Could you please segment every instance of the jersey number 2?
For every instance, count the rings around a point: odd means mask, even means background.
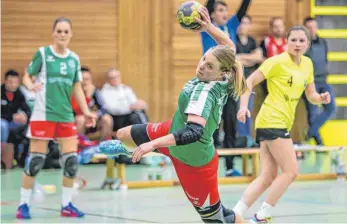
[[[63,62],[61,62],[60,65],[60,74],[63,75],[67,75],[67,64]]]
[[[292,86],[293,80],[293,76],[291,76],[289,80],[287,82],[290,86],[291,88]]]

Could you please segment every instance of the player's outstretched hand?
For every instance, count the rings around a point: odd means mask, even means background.
[[[322,103],[323,104],[329,104],[331,100],[331,97],[329,92],[327,92],[320,94],[320,95]]]
[[[156,148],[154,148],[152,143],[150,142],[146,143],[145,143],[137,147],[133,153],[132,158],[132,162],[135,163],[140,161],[143,155],[147,154],[147,153],[151,152]]]
[[[96,113],[89,111],[88,112],[84,114],[85,120],[85,126],[88,127],[95,127],[96,125],[96,121],[98,117]]]
[[[211,20],[209,14],[209,13],[206,7],[202,7],[198,9],[199,14],[200,12],[201,18],[202,19],[196,18],[195,19],[201,26],[201,28],[197,30],[197,31],[201,32],[207,30],[211,24]]]
[[[249,109],[245,107],[241,107],[238,112],[237,114],[237,118],[241,123],[245,123],[246,121],[246,116],[249,117],[251,116],[251,114],[249,110],[247,110]]]

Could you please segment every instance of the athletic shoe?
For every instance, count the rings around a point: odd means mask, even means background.
[[[263,219],[258,219],[256,213],[250,221],[250,223],[257,224],[262,224],[271,223],[271,219],[272,219],[271,217],[267,217]]]
[[[61,209],[61,216],[66,217],[84,217],[85,215],[86,214],[80,211],[75,207],[74,207],[72,203],[70,202],[69,204]]]
[[[16,214],[16,218],[19,219],[31,219],[30,212],[29,213],[29,208],[28,204],[25,203],[25,204],[20,205],[17,210]]]

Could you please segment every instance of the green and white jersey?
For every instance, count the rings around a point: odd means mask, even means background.
[[[191,144],[178,146],[170,146],[169,149],[171,155],[186,164],[196,167],[205,165],[211,161],[214,155],[215,151],[213,139],[213,134],[218,127],[220,122],[223,108],[228,98],[228,93],[229,93],[227,81],[219,81],[203,82],[198,80],[198,78],[195,78],[186,83],[180,94],[178,101],[178,108],[175,113],[170,131],[170,133],[182,128],[186,125],[188,116],[189,113],[203,117],[206,121],[206,125],[204,129],[204,133],[200,140]]]
[[[43,87],[40,91],[36,93],[35,103],[31,119],[33,121],[42,121],[65,122],[74,122],[74,118],[71,103],[71,95],[74,83],[82,80],[80,64],[78,55],[67,49],[67,53],[63,56],[56,54],[52,46],[48,46],[46,47],[40,47],[33,57],[28,69],[28,73],[32,76],[37,76],[36,82],[42,83]]]

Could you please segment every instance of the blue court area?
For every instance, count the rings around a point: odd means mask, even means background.
[[[57,185],[56,193],[46,194],[41,202],[32,202],[32,213],[33,219],[29,221],[15,220],[15,212],[18,204],[22,170],[18,169],[6,171],[1,174],[1,223],[129,223],[201,223],[200,219],[184,194],[180,186],[160,188],[120,190],[116,191],[108,190],[99,190],[105,176],[105,164],[91,165],[80,166],[79,175],[87,180],[87,184],[84,190],[78,192],[74,199],[75,205],[88,214],[83,219],[60,218],[60,191],[61,175],[60,170],[45,170],[40,173],[38,179],[41,185]],[[346,223],[347,217],[347,182],[338,182],[334,180],[318,180],[316,181],[297,181],[291,186],[275,208],[273,220],[274,223]],[[239,199],[247,184],[220,185],[220,190],[222,201],[227,207],[233,207]],[[148,172],[153,171],[142,165],[133,165],[127,167],[127,174],[128,180],[144,180],[148,178]],[[246,218],[250,218],[255,211],[260,207],[265,195],[263,195],[246,214]],[[176,178],[172,168],[168,166],[163,170],[162,179]],[[316,170],[319,166],[309,168],[303,160],[301,164],[301,172]],[[224,170],[223,159],[221,159],[220,173],[222,177]],[[237,158],[237,166],[241,166],[241,161]]]

